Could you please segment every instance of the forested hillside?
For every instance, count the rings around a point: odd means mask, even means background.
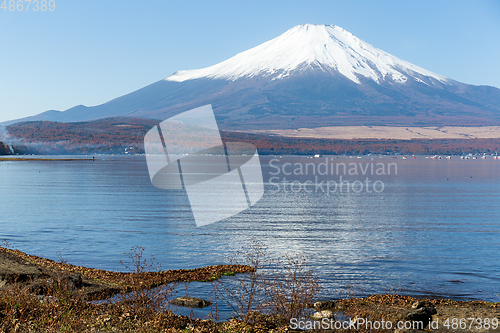
[[[144,153],[143,140],[146,132],[161,121],[154,120],[127,118],[108,118],[90,122],[64,123],[43,121],[18,123],[6,127],[13,142],[8,142],[16,153],[55,154],[131,154]],[[220,132],[224,141],[242,141],[252,143],[258,148],[260,154],[276,154],[280,155],[291,154],[303,155],[326,154],[338,155],[343,154],[351,155],[370,154],[447,154],[451,155],[468,154],[492,154],[500,152],[500,139],[435,139],[391,140],[376,139],[354,140],[303,138],[293,138],[270,135],[249,134],[240,132]],[[5,144],[1,144],[0,153],[9,154],[11,149]]]
[[[28,150],[41,154],[76,154],[99,153],[113,154],[128,153],[143,153],[143,139],[148,130],[160,122],[155,120],[138,119],[121,117],[103,119],[89,122],[67,123],[40,121],[17,123],[7,127],[8,132],[11,137],[15,138],[13,147],[24,151]]]

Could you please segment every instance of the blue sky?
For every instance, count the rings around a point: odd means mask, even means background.
[[[233,1],[199,1],[55,0],[55,11],[12,11],[0,9],[0,122],[36,114],[50,109],[64,110],[79,104],[93,106],[138,89],[168,76],[177,70],[207,67],[275,37],[296,25],[306,23],[338,25],[378,48],[424,68],[465,83],[500,87],[500,1],[421,0],[375,1]]]

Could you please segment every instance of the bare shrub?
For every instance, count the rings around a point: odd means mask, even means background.
[[[62,253],[60,250],[56,252],[58,259],[58,263],[66,264],[68,263],[67,259],[64,259],[62,255]]]
[[[391,283],[386,293],[389,297],[392,305],[393,304],[397,301],[397,299],[401,292],[401,286]]]
[[[254,239],[248,247],[244,247],[240,250],[229,260],[232,265],[247,265],[252,267],[253,271],[245,274],[238,274],[229,279],[219,280],[220,297],[226,302],[240,319],[244,319],[246,314],[250,312],[263,310],[264,293],[265,279],[263,270],[270,267],[272,264],[269,259],[267,248],[261,243]]]
[[[120,264],[121,264],[128,270],[132,273],[142,273],[156,271],[160,269],[161,265],[157,262],[155,262],[155,258],[152,254],[150,259],[144,258],[144,252],[146,248],[139,246],[131,247],[131,251],[127,253],[122,253],[128,256],[129,259],[126,263],[120,260]]]
[[[253,239],[249,245],[245,246],[230,259],[231,264],[238,264],[247,265],[253,267],[253,272],[236,275],[230,279],[222,279],[214,283],[215,287],[219,292],[218,297],[225,301],[239,318],[249,322],[268,321],[270,315],[275,316],[273,320],[283,322],[293,317],[297,318],[307,315],[310,310],[308,309],[320,287],[318,280],[307,264],[307,258],[303,255],[286,255],[281,258],[273,259],[268,250],[261,242]],[[268,315],[264,319],[263,315]]]
[[[171,283],[159,286],[153,285],[144,285],[144,278],[146,274],[150,272],[159,271],[161,267],[160,263],[155,261],[155,257],[153,255],[148,259],[144,257],[145,247],[136,246],[131,248],[130,252],[123,254],[129,257],[128,262],[119,261],[123,266],[130,271],[128,277],[128,282],[132,288],[132,292],[121,297],[121,301],[125,303],[129,303],[158,310],[164,310],[168,308],[170,298],[178,283]]]
[[[220,296],[219,293],[219,287],[220,281],[217,279],[211,282],[213,291],[213,298],[210,307],[211,307],[210,312],[210,319],[213,323],[219,321],[219,311],[218,304]]]
[[[11,245],[9,241],[6,239],[2,239],[0,243],[0,246],[7,249],[11,249]]]
[[[288,319],[305,317],[310,314],[311,305],[320,289],[320,283],[307,264],[307,258],[303,255],[290,255],[286,254],[280,261],[276,271],[274,271],[267,284],[265,290],[266,298],[269,302],[267,306],[266,312],[276,314],[284,317]]]

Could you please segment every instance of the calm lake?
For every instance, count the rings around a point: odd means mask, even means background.
[[[160,190],[151,185],[144,156],[96,156],[96,160],[66,161],[0,161],[0,238],[9,242],[11,247],[32,254],[58,260],[60,256],[73,264],[111,270],[125,270],[120,263],[133,246],[144,246],[146,256],[154,255],[162,269],[192,268],[226,263],[229,255],[243,246],[253,237],[265,244],[275,256],[292,252],[307,254],[310,264],[323,282],[322,298],[337,298],[340,290],[348,286],[359,296],[396,291],[407,295],[500,301],[500,161],[492,158],[472,160],[444,159],[373,157],[354,158],[334,157],[260,156],[266,192],[261,200],[251,208],[225,220],[201,227],[196,227],[186,194],[180,190]]]

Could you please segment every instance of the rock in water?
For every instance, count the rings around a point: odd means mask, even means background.
[[[175,305],[180,306],[196,308],[203,308],[212,304],[208,301],[204,300],[200,298],[190,297],[186,296],[182,296],[170,301],[170,303]]]
[[[334,309],[335,307],[335,302],[333,301],[319,301],[315,303],[314,304],[314,309],[318,311],[330,309]]]
[[[330,310],[324,310],[315,313],[311,316],[314,320],[315,319],[319,320],[325,318],[329,319],[334,318],[334,315],[332,311]]]

